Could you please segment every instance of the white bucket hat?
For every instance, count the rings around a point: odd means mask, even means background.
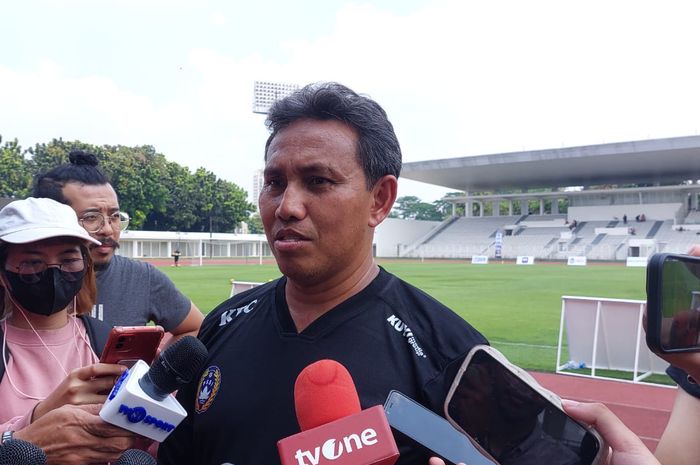
[[[47,198],[30,198],[14,201],[5,206],[0,212],[0,241],[16,244],[21,244],[33,242],[55,237],[75,237],[100,245],[99,241],[92,238],[79,223],[75,211],[69,206]]]

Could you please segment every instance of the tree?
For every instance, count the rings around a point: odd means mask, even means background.
[[[441,221],[443,218],[441,213],[434,204],[423,202],[417,197],[413,196],[405,196],[397,198],[394,206],[391,217],[406,219],[425,220]]]
[[[264,229],[260,214],[256,212],[251,215],[248,219],[248,223],[249,233],[254,234],[264,234]]]
[[[153,230],[191,231],[198,218],[192,201],[192,197],[194,189],[193,176],[187,168],[173,162],[166,162],[162,183],[167,191],[164,211],[155,210],[150,213],[143,228]]]
[[[22,151],[17,139],[5,142],[0,148],[0,197],[19,198],[23,198],[27,196],[31,190],[32,178],[32,174],[29,163],[22,154]],[[2,138],[0,135],[0,143],[2,143]]]
[[[465,196],[464,192],[448,192],[444,198],[434,201],[433,204],[437,210],[442,214],[442,220],[452,215],[452,205],[454,204],[443,199],[446,198],[461,197]],[[465,207],[464,203],[458,203],[456,207],[456,216],[464,216]]]
[[[152,146],[129,147],[121,146],[105,146],[104,158],[100,162],[103,170],[108,177],[119,197],[120,208],[129,213],[132,218],[134,229],[142,229],[152,213],[163,213],[166,209],[168,190],[164,182],[166,174],[166,161],[164,156],[156,153]]]
[[[99,147],[88,144],[78,141],[63,141],[63,138],[54,139],[47,144],[37,144],[32,148],[30,147],[27,151],[31,156],[31,168],[33,175],[41,174],[45,173],[58,165],[69,161],[68,156],[71,151],[76,150],[82,150],[96,154],[99,160],[105,158],[103,150]]]
[[[130,228],[155,230],[233,232],[241,221],[246,220],[255,209],[254,205],[248,202],[246,192],[235,184],[218,178],[212,173],[200,167],[192,174],[189,169],[169,161],[152,146],[95,146],[78,141],[65,141],[59,138],[47,143],[38,144],[26,151],[33,157],[29,160],[25,160],[17,143],[5,143],[0,154],[1,194],[22,197],[29,193],[33,175],[45,173],[59,164],[67,163],[70,150],[82,150],[94,153],[99,161],[99,166],[115,189],[119,198],[120,208],[131,216]]]
[[[254,205],[246,200],[247,196],[245,191],[233,183],[219,179],[212,173],[202,168],[198,168],[193,175],[193,189],[190,198],[197,220],[192,226],[192,230],[204,232],[233,232],[239,222],[246,220],[255,209]]]

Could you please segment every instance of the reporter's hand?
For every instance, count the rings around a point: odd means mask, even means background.
[[[700,381],[700,352],[688,352],[684,353],[671,354],[665,353],[657,353],[656,355],[673,365],[682,369],[697,381]],[[700,256],[700,244],[696,244],[690,248],[687,255]],[[644,326],[646,332],[646,323]]]
[[[51,393],[47,398],[36,405],[32,417],[32,421],[36,421],[50,411],[65,405],[101,404],[106,400],[106,396],[110,391],[116,380],[126,369],[124,365],[98,363],[73,370]]]
[[[112,462],[117,460],[124,450],[131,448],[145,448],[150,441],[124,429],[106,423],[98,415],[101,405],[80,405],[79,406],[65,405],[47,413],[39,419],[14,434],[16,438],[31,442],[43,449],[47,456],[49,465],[87,464]]]
[[[608,461],[608,465],[660,465],[660,463],[638,437],[613,413],[604,405],[600,403],[580,403],[562,399],[564,410],[572,417],[584,423],[594,427],[612,449],[612,453]]]

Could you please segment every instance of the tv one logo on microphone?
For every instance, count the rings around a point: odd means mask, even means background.
[[[294,456],[299,465],[318,465],[322,458],[328,461],[335,461],[345,454],[350,454],[367,446],[372,446],[378,443],[377,432],[371,428],[366,428],[359,435],[354,433],[337,440],[333,438],[327,440],[321,445],[316,447],[311,450],[304,450],[298,449]]]

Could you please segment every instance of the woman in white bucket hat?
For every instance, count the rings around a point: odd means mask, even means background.
[[[88,316],[96,295],[95,278],[87,245],[96,242],[80,225],[73,209],[50,199],[29,198],[12,202],[0,210],[0,428],[2,442],[12,440],[14,435],[51,412],[64,406],[102,403],[115,381],[126,368],[120,365],[98,363],[98,356],[110,327]],[[115,449],[105,461],[116,459],[121,451]],[[122,449],[127,443],[123,437],[116,449]],[[108,439],[102,438],[108,447]]]

